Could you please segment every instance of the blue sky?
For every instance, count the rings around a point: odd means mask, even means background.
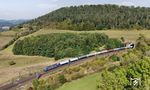
[[[137,6],[141,6],[150,7],[150,0],[0,0],[0,19],[30,19],[35,18],[39,16],[43,15],[57,9],[61,7],[75,5],[92,4],[114,4],[131,6],[132,5]]]

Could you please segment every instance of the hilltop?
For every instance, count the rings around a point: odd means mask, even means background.
[[[108,5],[81,5],[83,6],[78,6],[64,7],[49,13],[45,15],[35,19],[27,23],[25,23],[32,27],[45,28],[68,29],[66,30],[80,30],[78,31],[85,30],[93,30],[112,29],[150,29],[150,8],[142,7],[126,6]]]

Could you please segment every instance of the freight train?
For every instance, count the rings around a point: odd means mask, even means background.
[[[98,55],[100,55],[112,52],[119,51],[123,50],[128,49],[134,48],[134,44],[132,43],[127,44],[125,47],[116,48],[108,50],[104,50],[99,52],[92,53],[78,57],[66,60],[62,61],[59,62],[52,65],[48,66],[43,69],[44,72],[48,72],[49,71],[57,68],[61,66],[63,66],[67,64],[71,64],[70,63],[85,59],[86,58],[92,57]],[[38,73],[37,78],[40,78],[42,75],[43,74],[39,74]]]

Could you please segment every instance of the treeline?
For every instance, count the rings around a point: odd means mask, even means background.
[[[31,21],[31,22],[28,23],[32,26],[36,26],[40,28],[50,27],[53,28],[61,29],[78,30],[91,30],[114,29],[150,29],[150,8],[142,7],[127,6],[109,5],[83,5],[81,6],[74,6],[61,8],[48,14]]]
[[[18,40],[14,46],[13,50],[14,54],[21,55],[37,55],[49,57],[55,57],[55,59],[58,59],[66,57],[73,57],[82,55],[90,53],[92,51],[98,51],[103,46],[108,49],[117,47],[121,47],[122,45],[121,41],[117,39],[109,39],[109,37],[107,35],[98,33],[90,33],[92,34],[86,33],[77,34],[69,33],[52,33],[54,34],[42,35],[41,35],[33,37],[26,38],[22,40]]]

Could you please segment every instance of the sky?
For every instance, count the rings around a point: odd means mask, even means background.
[[[48,13],[54,10],[58,9],[62,7],[79,5],[92,4],[115,4],[120,5],[133,6],[150,7],[150,0],[0,0],[0,19],[5,19],[9,20],[16,19],[33,19]]]

